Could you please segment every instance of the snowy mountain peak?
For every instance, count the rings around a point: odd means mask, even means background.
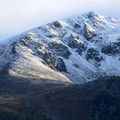
[[[114,75],[119,76],[120,72],[120,21],[112,18],[105,17],[94,12],[90,12],[81,16],[77,16],[63,20],[58,20],[39,27],[17,36],[10,40],[9,44],[5,47],[1,47],[0,52],[0,68],[2,72],[9,64],[9,72],[13,75],[28,77],[38,77],[52,79],[56,80],[56,79],[60,80],[64,79],[66,81],[71,81],[79,83],[84,83],[84,82],[96,79],[100,77]]]
[[[87,17],[90,19],[100,21],[104,21],[105,19],[105,17],[101,15],[96,13],[97,12],[90,11],[92,12],[87,13]]]

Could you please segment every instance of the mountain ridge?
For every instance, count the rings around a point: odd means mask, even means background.
[[[27,76],[31,76],[36,74],[36,76],[45,77],[49,79],[55,77],[55,74],[59,74],[65,78],[66,80],[71,81],[77,83],[82,83],[106,76],[114,75],[118,76],[120,72],[119,68],[120,64],[119,60],[120,46],[119,35],[120,31],[119,27],[120,25],[120,21],[112,18],[102,16],[93,12],[89,12],[84,15],[57,21],[38,27],[15,37],[9,41],[7,47],[1,46],[1,57],[0,65],[2,70],[3,66],[9,63],[13,69],[9,70],[14,74],[18,74],[22,71],[21,75],[25,75],[25,71]],[[53,71],[49,75],[45,73],[45,69],[42,71],[43,68],[45,68],[49,71]],[[29,71],[28,67],[33,70]],[[37,66],[40,66],[38,71]]]
[[[120,76],[119,77],[120,69],[120,24],[119,20],[104,17],[93,12],[91,12],[81,16],[79,16],[65,20],[55,21],[46,25],[39,27],[17,36],[11,39],[5,44],[0,44],[0,120],[120,120]]]

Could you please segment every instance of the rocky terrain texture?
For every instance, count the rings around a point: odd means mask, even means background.
[[[0,44],[0,120],[120,120],[120,88],[119,90],[120,82],[120,37],[120,20],[108,17],[102,16],[93,12],[90,12],[81,16],[75,16],[67,19],[55,21],[28,31],[17,36],[9,39],[6,44],[4,43]]]
[[[81,16],[76,16],[66,19],[53,22],[46,25],[41,26],[34,29],[12,38],[9,40],[9,44],[0,46],[0,69],[4,69],[6,65],[10,67],[9,73],[13,74],[17,76],[27,76],[43,78],[52,79],[71,81],[77,83],[84,83],[101,77],[110,76],[119,76],[120,72],[120,20],[102,16],[93,12],[88,13]]]

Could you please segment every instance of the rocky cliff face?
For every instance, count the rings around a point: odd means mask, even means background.
[[[68,81],[72,81],[78,83],[83,83],[86,81],[90,81],[101,77],[106,76],[114,75],[119,76],[120,70],[120,39],[119,41],[120,35],[120,21],[115,19],[102,16],[92,12],[80,16],[77,16],[63,20],[56,21],[40,27],[34,29],[22,34],[15,37],[10,40],[8,45],[3,50],[3,46],[1,46],[0,53],[0,68],[3,69],[8,63],[11,67],[11,72],[17,75],[32,76],[45,77],[58,79],[59,78],[54,76],[64,76]],[[48,74],[48,71],[52,71]]]

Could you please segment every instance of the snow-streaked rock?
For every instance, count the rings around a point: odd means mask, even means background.
[[[17,36],[11,39],[3,51],[3,47],[0,47],[0,69],[3,70],[5,66],[9,64],[9,73],[14,75],[30,77],[37,77],[50,79],[59,80],[72,81],[76,83],[84,83],[84,82],[96,79],[102,76],[109,76],[113,75],[118,76],[120,75],[120,20],[114,19],[109,17],[105,17],[97,14],[93,12],[88,13],[80,16],[76,16],[66,19],[53,22],[39,27]],[[62,60],[59,63],[58,60]]]

